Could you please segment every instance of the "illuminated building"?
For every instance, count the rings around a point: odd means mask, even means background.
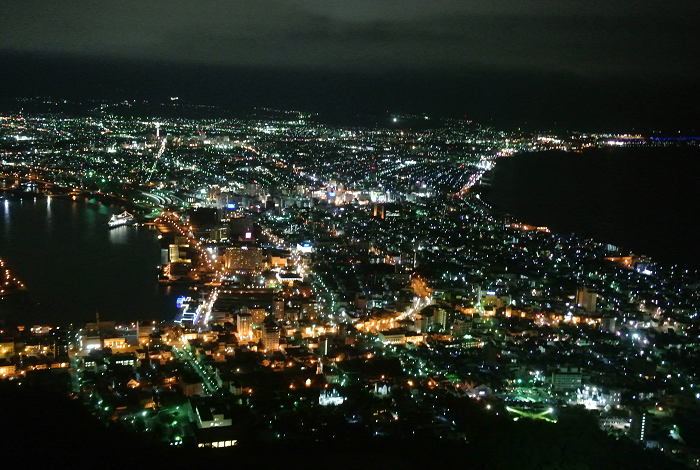
[[[301,302],[300,306],[301,310],[301,318],[307,320],[311,321],[316,320],[317,314],[317,306],[316,301],[312,300],[306,300]]]
[[[81,347],[85,352],[96,349],[101,349],[103,346],[102,341],[99,335],[85,335],[80,338],[81,343]]]
[[[439,325],[441,329],[446,329],[447,317],[447,313],[445,309],[441,308],[435,308],[434,311],[433,316],[433,320],[434,324]]]
[[[222,440],[214,441],[198,442],[198,447],[203,448],[220,448],[229,447],[237,445],[237,440],[233,439],[224,439]]]
[[[10,357],[14,355],[15,351],[15,347],[14,340],[8,340],[2,339],[4,340],[0,340],[0,358]]]
[[[138,344],[144,344],[148,343],[149,337],[154,331],[153,325],[141,325],[137,321],[136,325],[138,340]],[[178,308],[181,308],[182,304],[178,304]]]
[[[239,313],[237,316],[237,333],[239,342],[245,340],[251,340],[253,336],[252,331],[253,317],[248,313]]]
[[[297,321],[301,319],[301,310],[300,306],[296,305],[289,305],[289,304],[285,307],[284,314],[284,320],[286,321],[293,322]]]
[[[97,369],[100,364],[97,358],[92,356],[86,356],[82,358],[82,367],[87,370],[97,371]]]
[[[241,245],[227,248],[224,257],[224,263],[227,270],[234,272],[257,272],[261,270],[263,266],[263,254],[260,248],[251,244]]]
[[[422,334],[417,333],[413,332],[406,332],[405,335],[406,343],[410,343],[416,345],[423,343],[425,339],[424,335]]]
[[[0,377],[12,375],[14,375],[16,368],[17,367],[13,364],[4,364],[0,363]]]
[[[273,301],[273,313],[276,319],[281,320],[285,319],[285,307],[284,298],[280,296],[276,296]]]
[[[200,428],[195,429],[194,436],[198,448],[228,448],[237,445],[240,431],[229,426],[224,427]]]
[[[643,257],[634,265],[635,272],[636,271],[647,276],[654,275],[657,269],[656,263],[653,262]]]
[[[385,219],[385,205],[383,204],[379,204],[375,203],[373,207],[373,217],[378,217],[382,219]]]
[[[296,248],[298,252],[305,253],[311,253],[315,250],[314,249],[310,242],[303,242],[305,243],[297,244]]]
[[[404,332],[399,330],[389,330],[387,331],[381,331],[377,334],[380,340],[384,345],[391,344],[395,345],[397,344],[406,345],[406,336]]]
[[[112,338],[105,338],[103,341],[103,348],[119,349],[124,348],[128,346],[126,338],[122,337],[116,337]]]
[[[191,263],[191,260],[187,258],[187,250],[190,246],[187,244],[170,244],[168,252],[169,254],[169,261],[170,263],[183,261]]]
[[[461,317],[456,318],[453,322],[451,326],[451,330],[453,335],[458,336],[462,336],[471,332],[472,330],[472,319],[471,315],[461,315]]]
[[[190,399],[190,405],[194,410],[194,415],[195,415],[198,428],[202,428],[223,427],[232,425],[231,417],[226,415],[225,411],[221,407],[209,406],[203,403],[194,403]]]
[[[334,389],[330,391],[326,390],[322,390],[319,397],[319,404],[322,406],[327,406],[331,405],[336,406],[342,404],[345,400],[345,398],[341,396],[337,390]]]
[[[248,308],[248,313],[251,313],[253,326],[261,326],[267,314],[266,308]]]
[[[582,375],[580,369],[572,367],[562,367],[561,369],[552,373],[552,386],[553,390],[575,390],[581,387]]]
[[[277,278],[280,284],[286,284],[292,286],[295,282],[299,282],[303,280],[303,277],[299,274],[293,271],[284,271],[277,274]]]
[[[276,254],[274,253],[270,255],[270,264],[275,267],[280,267],[282,268],[287,267],[288,263],[288,255],[286,256],[278,253]]]
[[[635,254],[630,256],[622,257],[608,257],[604,259],[621,265],[626,268],[632,269],[638,260],[639,259]]]
[[[383,383],[380,387],[379,382],[375,382],[374,390],[373,391],[374,395],[382,397],[386,397],[389,396],[390,392],[389,388],[386,383]]]
[[[605,392],[601,387],[590,386],[586,385],[579,389],[576,394],[577,398],[577,403],[583,405],[588,409],[603,408],[608,405],[619,405],[621,400],[621,392],[617,390],[612,390]],[[626,422],[629,426],[629,421]]]
[[[328,354],[330,339],[327,335],[323,335],[319,337],[319,339],[317,351],[318,355],[322,357],[327,356]]]
[[[116,365],[125,366],[136,368],[139,362],[134,354],[116,354],[111,357]]]
[[[276,351],[279,349],[280,339],[280,330],[278,326],[274,323],[270,321],[264,321],[263,324],[262,340],[263,344],[263,348],[267,351]]]
[[[596,312],[597,294],[594,290],[589,290],[586,286],[578,289],[577,293],[576,302],[578,306],[583,308],[587,312]]]
[[[413,313],[414,323],[414,328],[417,333],[426,333],[424,332],[432,331],[439,326],[439,328],[444,329],[447,327],[447,313],[444,309],[434,306],[429,306],[424,308],[418,313]]]
[[[169,263],[164,269],[162,274],[171,281],[188,279],[193,273],[192,265],[189,260],[181,260],[183,259]]]
[[[423,333],[428,331],[429,321],[433,318],[423,314],[413,313],[414,323],[414,328],[417,333]]]
[[[639,413],[634,413],[631,420],[630,427],[630,437],[636,441],[640,442],[644,442],[648,437],[651,418],[649,414],[645,412]]]

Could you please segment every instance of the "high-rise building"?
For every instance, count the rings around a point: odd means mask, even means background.
[[[277,324],[272,321],[264,321],[263,324],[262,340],[264,349],[269,352],[278,350],[280,343],[280,329]]]
[[[595,312],[596,310],[597,296],[596,292],[584,286],[578,289],[576,299],[577,306],[581,307],[587,312]]]
[[[472,316],[463,314],[454,319],[451,326],[451,331],[453,335],[458,336],[462,336],[471,332],[472,330]]]
[[[414,319],[414,328],[417,333],[424,333],[430,331],[432,331],[439,326],[440,329],[445,329],[447,325],[447,312],[443,309],[432,305],[424,308],[418,313],[414,313],[413,317]]]
[[[445,309],[441,308],[437,308],[433,310],[435,311],[433,316],[434,320],[434,324],[436,324],[440,325],[440,328],[444,330],[446,328],[447,320],[447,313]]]
[[[237,316],[237,328],[238,338],[239,342],[246,341],[250,341],[253,337],[252,329],[253,319],[252,315],[248,313],[239,313]]]
[[[235,272],[256,272],[261,270],[263,266],[263,251],[258,247],[251,244],[227,248],[224,257],[224,261],[226,269]]]
[[[330,338],[328,336],[324,335],[319,337],[319,339],[317,351],[319,356],[323,357],[328,355],[329,346],[330,342]]]
[[[273,300],[273,314],[277,320],[283,320],[285,317],[285,304],[283,296],[276,296]]]
[[[420,333],[425,333],[428,331],[428,327],[432,324],[431,319],[432,321],[432,316],[425,315],[422,311],[421,313],[413,313],[414,323],[414,328],[415,332]]]
[[[301,317],[306,320],[312,321],[316,320],[317,316],[317,305],[315,300],[305,300],[300,303],[301,313]]]

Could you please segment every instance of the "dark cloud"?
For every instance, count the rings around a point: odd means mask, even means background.
[[[484,68],[529,71],[567,72],[583,76],[631,75],[680,77],[699,74],[694,58],[700,50],[698,2],[613,0],[562,1],[548,0],[455,1],[449,0],[317,0],[161,1],[5,0],[0,18],[0,52],[62,54],[83,57],[151,60],[175,63],[236,66],[267,66],[333,71],[413,71],[438,70],[450,72]]]

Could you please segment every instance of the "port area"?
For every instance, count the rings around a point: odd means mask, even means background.
[[[176,214],[171,212],[163,212],[152,222],[152,226],[159,232],[158,236],[161,245],[160,282],[168,283],[190,284],[194,286],[220,286],[223,273],[223,268],[217,260],[215,255],[205,245],[201,240],[196,238],[191,225]]]

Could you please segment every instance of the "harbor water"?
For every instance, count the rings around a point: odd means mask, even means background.
[[[63,325],[95,320],[97,312],[103,321],[131,322],[140,319],[171,319],[176,315],[175,298],[183,291],[158,283],[157,269],[160,259],[160,248],[157,237],[158,233],[145,227],[122,226],[110,228],[108,222],[111,216],[122,212],[123,208],[86,199],[75,201],[66,198],[5,194],[0,193],[0,255],[15,277],[25,284],[28,294],[21,299],[5,299],[0,305],[0,321],[31,324],[44,323]]]

